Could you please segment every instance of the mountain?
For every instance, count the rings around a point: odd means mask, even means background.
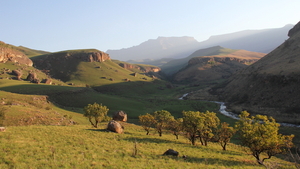
[[[173,81],[176,82],[187,83],[196,85],[197,84],[209,84],[218,83],[228,78],[237,71],[242,69],[254,63],[264,56],[264,53],[252,52],[244,50],[234,50],[218,47],[214,47],[217,49],[215,55],[205,56],[199,56],[191,58],[188,62],[187,66],[176,73],[173,77]],[[193,54],[196,54],[200,51],[198,51]]]
[[[278,47],[257,62],[238,72],[234,75],[222,86],[215,87],[213,91],[220,96],[220,99],[229,103],[230,109],[234,111],[239,112],[243,110],[247,110],[252,113],[266,114],[275,117],[281,121],[295,123],[299,116],[300,108],[299,104],[300,102],[300,90],[299,86],[300,80],[300,59],[299,55],[300,51],[300,22],[289,31],[290,38],[283,43]]]
[[[151,39],[147,41],[140,44],[140,45],[118,50],[107,50],[106,53],[107,53],[114,59],[120,60],[124,61],[135,60],[135,63],[140,62],[138,63],[142,63],[146,62],[143,60],[148,59],[155,60],[163,58],[176,58],[186,56],[193,52],[193,51],[197,49],[198,41],[191,37],[185,37],[159,37],[156,39]]]
[[[277,28],[257,30],[247,30],[231,33],[220,35],[211,36],[210,38],[204,41],[199,42],[192,37],[159,37],[156,39],[151,39],[136,46],[131,47],[118,50],[107,50],[106,52],[114,59],[125,61],[132,63],[150,64],[154,64],[157,66],[163,65],[163,62],[154,62],[157,60],[164,58],[171,58],[175,59],[182,58],[188,56],[197,50],[211,47],[216,46],[221,46],[226,48],[235,49],[240,49],[257,52],[268,53],[285,41],[288,37],[285,33],[294,26],[290,24],[281,28]]]
[[[199,43],[199,49],[202,48],[214,46],[218,45],[226,48],[237,49],[242,49],[250,51],[266,53],[268,53],[274,49],[286,40],[288,37],[286,33],[287,32],[294,26],[290,24],[287,25],[281,28],[264,29],[260,30],[247,30],[221,35],[212,36],[207,40]]]

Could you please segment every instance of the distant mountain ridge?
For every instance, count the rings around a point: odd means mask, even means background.
[[[150,62],[154,63],[157,66],[162,64],[162,62],[154,62],[157,60],[164,58],[171,58],[175,59],[187,57],[195,51],[200,49],[207,48],[214,46],[221,46],[226,48],[235,49],[241,49],[256,52],[268,53],[274,49],[282,43],[288,38],[287,34],[288,30],[294,26],[290,24],[280,28],[267,29],[255,30],[247,30],[231,33],[220,35],[211,36],[209,39],[201,42],[199,42],[192,37],[159,37],[156,39],[151,39],[136,46],[128,48],[117,50],[107,50],[106,53],[110,54],[111,58],[114,59],[125,61],[132,63],[150,64]]]
[[[147,59],[151,59],[151,60],[155,59],[168,58],[176,58],[185,56],[191,53],[195,49],[197,48],[198,42],[198,41],[191,37],[190,37],[184,36],[186,37],[159,37],[156,39],[151,39],[140,44],[140,45],[122,49],[118,50],[107,50],[106,53],[110,54],[111,58],[114,59],[125,61],[134,60],[138,62],[143,62],[143,60]]]

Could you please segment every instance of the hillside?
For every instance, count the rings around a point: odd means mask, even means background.
[[[211,47],[203,49],[197,50],[187,57],[179,59],[172,60],[165,64],[161,66],[162,72],[167,75],[170,76],[172,75],[181,69],[188,65],[188,62],[191,58],[201,56],[208,56],[222,54],[227,54],[232,52],[236,50],[228,49],[226,49],[220,46],[213,46],[215,47]]]
[[[220,99],[230,103],[230,108],[238,112],[242,110],[247,110],[253,113],[266,114],[271,115],[277,119],[282,121],[296,123],[300,124],[299,118],[299,112],[300,108],[298,103],[300,102],[299,92],[300,94],[299,82],[300,70],[299,66],[300,62],[300,57],[298,56],[300,52],[300,22],[289,33],[290,38],[270,53],[255,63],[237,73],[228,80],[227,83],[222,86],[216,87],[215,91],[220,97]]]
[[[266,54],[261,53],[253,52],[242,50],[235,50],[237,51],[232,50],[226,54],[225,52],[221,53],[221,52],[217,55],[206,56],[202,56],[194,57],[190,59],[187,66],[176,73],[173,77],[173,81],[177,82],[193,84],[209,84],[218,83],[228,78],[237,71],[242,69],[254,63]],[[224,48],[221,50],[225,50]],[[229,49],[226,50],[230,51]],[[197,53],[193,54],[196,55]]]
[[[32,58],[34,63],[37,68],[46,72],[51,76],[61,80],[65,82],[77,85],[86,85],[93,86],[130,81],[147,81],[152,79],[144,75],[140,75],[140,77],[133,76],[134,72],[128,69],[123,68],[116,63],[111,60],[109,55],[101,51],[94,49],[86,49],[84,50],[72,50],[53,53],[39,56]],[[149,80],[144,80],[148,78]]]
[[[264,167],[257,164],[254,158],[246,152],[244,148],[230,143],[227,151],[223,151],[218,143],[211,143],[207,146],[194,146],[190,145],[188,140],[181,135],[177,141],[171,133],[164,133],[161,138],[152,130],[150,135],[146,135],[142,127],[130,124],[124,123],[125,131],[124,135],[105,131],[106,123],[102,123],[100,129],[94,129],[87,125],[63,126],[43,126],[9,127],[6,132],[1,132],[0,148],[4,150],[0,155],[0,168],[14,168],[18,169],[25,168],[129,168],[133,169],[160,168],[183,168],[187,169],[202,168],[218,168],[223,169],[230,168],[259,169]],[[274,157],[266,162],[268,166],[278,166],[282,168],[295,168],[293,163]],[[163,153],[170,148],[179,152],[179,157],[163,156]],[[181,158],[185,154],[187,158]]]

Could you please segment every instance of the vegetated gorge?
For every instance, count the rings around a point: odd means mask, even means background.
[[[19,46],[13,46],[0,41],[0,168],[225,168],[299,168],[299,155],[300,135],[299,128],[287,126],[280,126],[280,123],[300,124],[299,117],[299,74],[300,22],[287,32],[289,38],[268,54],[242,49],[231,49],[216,45],[197,48],[198,43],[186,37],[182,43],[176,38],[169,38],[184,46],[182,51],[176,49],[172,55],[185,55],[180,58],[167,58],[155,60],[132,61],[128,62],[111,59],[110,54],[94,49],[69,50],[51,53]],[[219,112],[220,105],[211,101],[225,102],[228,107],[227,111],[235,113],[240,118],[232,119]],[[164,50],[156,46],[156,55],[169,56]],[[165,39],[159,38],[160,44]],[[142,48],[147,48],[145,42]]]

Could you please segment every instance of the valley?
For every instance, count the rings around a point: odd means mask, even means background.
[[[235,126],[237,119],[230,118],[219,112],[219,104],[210,101],[219,101],[229,106],[226,110],[238,114],[245,110],[253,115],[260,114],[274,117],[276,122],[290,123],[299,125],[299,90],[298,85],[299,79],[298,60],[300,31],[298,22],[289,33],[290,38],[268,54],[240,49],[232,49],[219,46],[211,46],[204,48],[197,48],[198,43],[193,39],[185,37],[183,44],[178,38],[158,38],[161,43],[167,41],[169,45],[155,47],[163,53],[148,53],[147,57],[152,55],[171,56],[168,52],[172,50],[184,57],[168,59],[161,58],[157,65],[150,65],[136,60],[129,63],[125,61],[112,59],[108,53],[95,49],[84,49],[50,52],[35,50],[29,48],[0,43],[0,111],[5,113],[2,125],[7,128],[5,132],[0,132],[0,147],[4,153],[0,155],[0,168],[28,168],[30,164],[34,169],[43,166],[47,168],[99,168],[103,167],[118,168],[154,168],[158,167],[167,168],[209,168],[263,168],[253,159],[249,160],[249,152],[242,146],[238,137],[234,136],[229,144],[229,151],[222,151],[217,142],[210,142],[211,146],[201,146],[199,142],[195,147],[191,146],[183,131],[178,141],[169,131],[165,130],[165,135],[160,138],[152,128],[150,136],[146,135],[139,122],[139,116],[152,113],[161,110],[169,111],[175,118],[182,118],[183,111],[206,112],[215,112],[218,119],[222,122],[226,122],[231,126]],[[105,131],[107,122],[102,122],[99,129],[92,128],[88,120],[83,115],[85,106],[93,103],[101,103],[109,108],[108,116],[112,116],[114,112],[121,110],[127,113],[129,121],[121,123],[125,127],[125,131],[122,135]],[[291,152],[288,157],[280,155],[273,158],[266,164],[271,168],[275,166],[282,168],[297,168],[290,157]],[[293,142],[296,146],[300,146],[300,133],[298,128],[280,126],[280,132],[286,135],[295,135]],[[179,150],[182,155],[187,155],[186,159],[174,157],[164,157],[162,151],[170,148]],[[175,48],[168,42],[172,39],[184,48]],[[148,44],[156,44],[152,39],[141,45],[142,49],[146,49]],[[125,49],[117,52],[133,52],[133,49]],[[297,147],[293,147],[293,151],[298,151]],[[182,97],[186,93],[190,93]]]

